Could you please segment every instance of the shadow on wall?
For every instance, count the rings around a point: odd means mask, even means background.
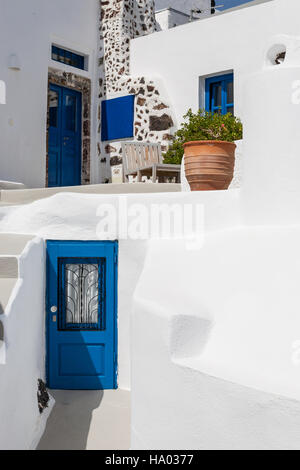
[[[46,430],[36,450],[86,450],[93,410],[99,407],[103,398],[104,391],[57,391],[51,390],[51,394],[55,400],[56,403],[47,423]]]
[[[171,318],[170,327],[170,351],[173,360],[193,357],[199,357],[205,348],[209,338],[213,324],[211,319],[200,318],[193,315],[175,315]]]

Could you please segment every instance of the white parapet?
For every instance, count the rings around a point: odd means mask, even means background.
[[[300,221],[300,160],[299,156],[300,142],[300,58],[299,49],[300,39],[286,36],[279,36],[273,38],[266,47],[261,71],[252,76],[246,81],[244,89],[244,179],[242,196],[245,212],[244,216],[247,221],[253,223],[295,223]],[[276,61],[284,61],[277,65]]]
[[[143,272],[136,291],[131,335],[132,345],[132,449],[210,449],[243,450],[300,449],[299,333],[300,329],[299,311],[300,307],[298,281],[300,274],[299,265],[291,255],[298,250],[299,228],[287,227],[280,229],[265,227],[226,230],[207,235],[203,247],[197,250],[189,250],[183,241],[150,242]],[[277,250],[278,246],[290,248]]]
[[[6,104],[6,85],[4,81],[2,80],[0,80],[0,104]]]
[[[0,235],[0,261],[4,253],[18,264],[19,272],[13,277],[0,279],[0,305],[4,309],[0,313],[0,393],[1,397],[0,408],[1,421],[0,430],[0,449],[9,450],[28,450],[34,448],[42,435],[49,412],[53,403],[51,401],[47,410],[44,414],[39,413],[37,397],[38,379],[45,380],[45,327],[44,310],[45,262],[43,241],[39,239],[30,240],[32,237],[13,235]],[[7,273],[1,270],[2,277],[6,275],[12,276],[10,266]]]

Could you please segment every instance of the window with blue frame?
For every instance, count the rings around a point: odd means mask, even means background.
[[[207,78],[205,84],[205,107],[207,111],[224,115],[224,114],[231,113],[234,115],[234,75],[232,74],[223,75]]]
[[[52,48],[52,60],[63,63],[70,66],[83,70],[85,69],[85,56],[67,50],[53,45]]]

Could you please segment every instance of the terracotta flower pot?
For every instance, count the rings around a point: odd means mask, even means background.
[[[211,141],[195,141],[184,143],[185,159],[185,174],[192,191],[219,190],[227,190],[233,178],[235,161],[235,152],[236,146],[234,143],[223,141]]]

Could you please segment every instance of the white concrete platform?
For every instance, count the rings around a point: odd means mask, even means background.
[[[130,446],[130,392],[121,390],[89,391],[54,391],[50,391],[56,402],[47,424],[46,430],[38,446],[37,450],[129,450]]]
[[[18,190],[0,190],[0,203],[2,206],[9,205],[14,205],[25,204],[52,196],[59,193],[72,193],[95,194],[132,194],[177,192],[181,192],[181,185],[173,183],[159,183],[155,184],[137,183],[123,183],[121,184],[108,184],[86,185],[69,187],[47,188],[42,188]]]

